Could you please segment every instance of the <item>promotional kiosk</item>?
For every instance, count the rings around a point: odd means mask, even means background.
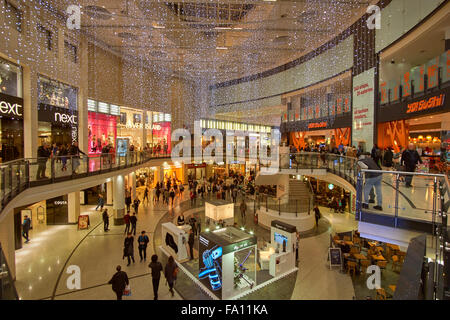
[[[182,262],[189,260],[188,247],[188,232],[191,227],[187,225],[178,227],[172,223],[162,223],[162,248],[175,258],[177,261]]]
[[[234,227],[228,227],[208,232],[204,232],[199,235],[199,279],[205,286],[209,290],[219,299],[229,299],[248,290],[251,290],[256,284],[256,252],[257,248],[256,243],[256,237]]]
[[[218,200],[205,200],[205,215],[207,224],[218,224],[221,219],[226,225],[233,225],[234,221],[234,204],[224,200],[216,199]]]
[[[265,270],[269,269],[269,274],[274,277],[278,276],[296,268],[295,263],[295,253],[296,227],[274,219],[271,224],[271,243],[263,250],[259,251],[258,261],[261,269]]]

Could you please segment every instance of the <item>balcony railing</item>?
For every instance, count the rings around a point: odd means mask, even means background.
[[[81,156],[59,156],[48,158],[26,158],[0,164],[0,212],[16,196],[27,188],[91,176],[105,173],[139,165],[151,160],[161,158],[168,158],[171,154],[154,154],[147,152],[129,152],[123,155],[103,154],[92,156],[79,155]]]

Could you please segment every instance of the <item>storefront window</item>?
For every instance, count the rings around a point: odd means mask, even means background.
[[[18,66],[0,58],[0,93],[16,97],[22,98],[22,69]]]
[[[55,143],[59,146],[72,144],[78,141],[78,131],[77,88],[71,86],[39,75],[38,82],[38,110],[39,132],[40,144],[46,142],[51,144]]]
[[[105,147],[109,145],[111,147],[110,152],[115,153],[117,134],[117,116],[113,115],[97,113],[93,112],[89,112],[88,115],[89,131],[88,136],[89,150],[89,154],[100,154]]]
[[[23,111],[22,88],[22,69],[18,66],[0,58],[0,130],[1,150],[0,152],[1,162],[11,161],[23,157],[24,146],[23,131]]]

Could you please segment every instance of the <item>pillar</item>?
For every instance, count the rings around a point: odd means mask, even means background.
[[[124,224],[124,219],[123,219],[125,211],[125,197],[124,180],[125,180],[123,175],[119,175],[112,178],[113,184],[113,190],[114,194],[113,201],[114,225],[120,225]]]
[[[106,205],[108,206],[112,206],[113,204],[113,182],[111,178],[110,180],[106,182]]]
[[[78,222],[78,218],[80,214],[80,192],[74,192],[68,194],[68,222],[69,224]]]
[[[2,213],[3,218],[0,221],[0,243],[7,262],[9,268],[11,273],[11,276],[14,280],[16,277],[15,254],[15,246],[14,223],[14,213],[12,209],[11,211]],[[32,242],[32,234],[30,234],[31,240]]]
[[[38,129],[37,97],[37,73],[31,69],[35,66],[23,66],[23,98],[24,104],[23,108],[24,134],[24,158],[37,158],[37,150],[39,142],[37,133]]]
[[[89,152],[88,135],[88,113],[87,109],[88,87],[88,77],[89,73],[88,62],[88,41],[82,36],[80,43],[80,53],[79,57],[80,73],[80,79],[79,83],[80,85],[78,95],[78,116],[77,120],[78,124],[78,136],[79,148],[83,151],[87,153]]]
[[[135,172],[131,172],[129,175],[128,182],[129,180],[129,185],[131,188],[131,195],[133,201],[136,197],[136,174]]]

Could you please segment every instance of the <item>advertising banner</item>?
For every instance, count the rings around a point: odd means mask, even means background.
[[[374,119],[375,99],[375,68],[371,69],[358,75],[353,78],[353,121],[352,140],[354,145],[362,145],[365,151],[369,151],[373,148],[375,117]]]

